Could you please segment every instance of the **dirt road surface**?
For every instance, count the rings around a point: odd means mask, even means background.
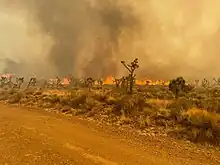
[[[84,122],[77,119],[71,119],[39,110],[32,110],[24,108],[20,108],[3,105],[0,105],[0,165],[73,165],[156,165],[220,165],[220,154],[216,151],[204,151],[197,149],[193,149],[182,144],[181,142],[161,141],[150,139],[141,140],[139,141],[133,136],[128,137],[124,135],[112,132],[108,127],[100,129],[93,124],[95,123]]]

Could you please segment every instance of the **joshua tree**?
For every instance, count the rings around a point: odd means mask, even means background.
[[[4,87],[7,81],[7,77],[3,77],[3,75],[0,80],[1,84],[1,87]]]
[[[119,88],[121,83],[121,79],[114,79],[113,83],[114,82],[116,86],[116,88]]]
[[[198,87],[199,86],[199,82],[201,82],[197,79],[196,81],[195,79],[195,86]]]
[[[208,80],[204,78],[202,82],[202,87],[206,89],[208,89],[210,85],[209,81]]]
[[[217,84],[220,85],[220,76],[217,80]]]
[[[56,88],[62,87],[62,81],[57,75],[56,80]]]
[[[220,83],[220,78],[216,79],[217,78],[213,78],[214,83],[212,84],[214,85],[218,85],[219,87]]]
[[[2,87],[9,86],[7,87],[11,88],[13,84],[12,81],[12,76],[6,77],[7,76],[2,76],[0,80],[1,85],[0,86]]]
[[[71,74],[70,73],[67,77],[69,84],[71,87],[81,85],[80,80],[81,79],[78,79]]]
[[[132,94],[133,92],[133,87],[135,83],[135,76],[136,78],[135,71],[138,67],[139,69],[138,61],[137,57],[134,61],[129,64],[126,64],[125,61],[121,61],[121,62],[124,66],[129,72],[128,81],[129,79],[129,93]]]
[[[44,80],[43,83],[42,87],[44,88],[48,88],[49,86],[49,84],[47,80]]]
[[[102,88],[104,82],[102,78],[101,78],[97,80],[98,86],[100,88]]]
[[[169,84],[169,89],[175,96],[175,98],[178,98],[181,91],[182,92],[186,92],[188,91],[187,88],[186,82],[183,77],[178,77],[178,78],[171,80]]]
[[[37,83],[36,77],[32,77],[32,79],[31,77],[28,83],[27,88],[29,88],[31,86],[36,86],[36,81]]]
[[[94,83],[94,80],[90,77],[86,79],[86,84],[89,90],[90,92],[91,90],[91,89]]]
[[[13,88],[17,88],[20,89],[22,84],[24,83],[24,77],[18,77],[16,78],[16,82],[17,83],[13,84]]]
[[[70,86],[73,86],[74,80],[74,76],[73,78],[72,74],[69,74],[67,77],[67,79],[69,83]]]
[[[126,88],[127,86],[126,82],[127,83],[125,76],[124,78],[124,76],[120,79],[121,83],[121,85],[120,83],[121,88]]]

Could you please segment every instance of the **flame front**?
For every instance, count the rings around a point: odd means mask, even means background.
[[[140,80],[136,80],[135,83],[138,85],[148,85],[146,84],[151,85],[169,85],[169,81],[157,80],[154,81],[150,79],[144,79]],[[116,79],[112,76],[108,76],[103,82],[103,84],[107,85],[111,85],[115,84],[114,80]],[[62,84],[65,85],[69,85],[70,83],[68,79],[69,78],[65,78],[62,80]]]
[[[137,80],[134,82],[138,85],[147,85],[147,81],[148,83],[148,85],[169,85],[169,81],[157,80],[154,81],[150,79],[143,79],[141,80]],[[103,85],[104,84],[108,84],[109,85],[114,84],[114,77],[112,76],[108,76],[104,81]]]
[[[114,84],[114,80],[113,76],[109,76],[104,80],[103,84],[108,84],[109,85]]]

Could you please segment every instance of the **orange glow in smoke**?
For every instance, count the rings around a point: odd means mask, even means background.
[[[62,85],[69,85],[70,84],[67,78],[64,78],[62,82]]]

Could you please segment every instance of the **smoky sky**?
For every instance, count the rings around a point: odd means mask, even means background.
[[[54,0],[36,0],[33,5],[34,7],[35,17],[43,31],[54,39],[55,43],[52,47],[48,58],[55,67],[59,75],[64,75],[68,73],[72,73],[77,74],[80,69],[83,75],[96,77],[112,75],[117,75],[117,66],[113,60],[113,53],[118,51],[118,39],[122,28],[126,28],[133,29],[138,22],[138,21],[132,14],[132,10],[127,6],[119,6],[116,0],[111,0],[103,1],[99,0],[95,1],[77,0],[66,1]],[[126,12],[127,16],[123,14]]]
[[[140,66],[136,73],[140,77],[160,78],[165,79],[181,75],[190,78],[220,76],[220,68],[218,62],[220,58],[220,10],[217,10],[220,6],[219,0],[147,0],[125,0],[27,0],[0,0],[1,9],[0,16],[0,24],[5,28],[0,28],[1,37],[0,42],[1,46],[0,51],[2,58],[6,58],[11,60],[16,61],[16,72],[23,74],[30,74],[32,72],[47,76],[57,75],[64,76],[71,73],[78,77],[83,76],[101,77],[111,75],[120,77],[126,73],[126,69],[120,64],[120,60],[131,61],[135,58],[139,58]],[[7,65],[7,70],[14,71],[13,62]]]

